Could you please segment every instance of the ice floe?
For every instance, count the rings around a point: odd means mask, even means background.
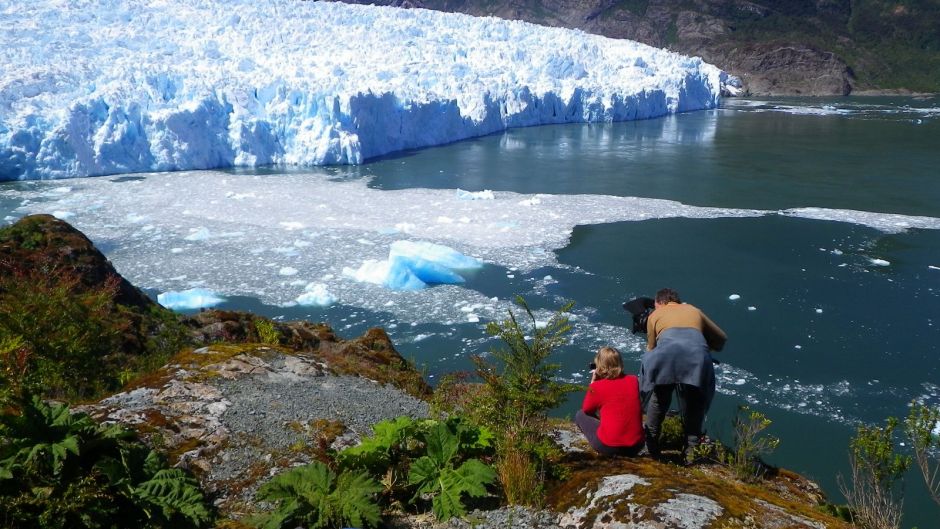
[[[194,288],[181,291],[171,291],[158,294],[158,302],[165,307],[172,309],[196,309],[210,307],[217,305],[226,300],[210,290],[202,288]]]

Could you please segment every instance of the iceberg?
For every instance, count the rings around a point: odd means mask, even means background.
[[[306,285],[304,293],[296,298],[296,303],[303,306],[329,306],[336,302],[336,297],[328,291],[327,286],[322,283],[313,282]]]
[[[206,0],[198,2],[129,2],[125,0],[92,0],[76,3],[51,0],[10,3],[0,10],[0,72],[0,180],[67,178],[111,174],[241,166],[355,164],[392,152],[448,143],[515,127],[557,123],[623,121],[716,107],[726,73],[700,60],[633,42],[520,22],[430,11],[322,2],[259,2],[252,0]]]
[[[479,260],[464,255],[449,247],[428,242],[395,241],[390,248],[387,261],[367,260],[357,269],[345,267],[342,274],[358,281],[382,285],[394,290],[420,290],[431,284],[458,284],[464,282],[464,277],[456,272],[474,270],[483,266]]]
[[[176,310],[196,309],[210,307],[214,306],[225,301],[225,299],[219,296],[215,292],[202,288],[195,288],[182,291],[171,291],[158,294],[158,302],[165,307]]]

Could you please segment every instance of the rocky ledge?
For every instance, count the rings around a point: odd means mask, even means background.
[[[277,323],[280,344],[217,342],[181,352],[159,371],[135,382],[120,393],[81,409],[102,420],[134,426],[149,443],[168,452],[174,464],[194,471],[225,517],[237,518],[257,510],[251,499],[259,485],[283,469],[323,458],[328,450],[356,444],[377,422],[399,416],[426,417],[428,389],[403,374],[418,374],[400,357],[382,330],[373,328],[362,337],[349,341],[337,338],[326,324]],[[457,528],[626,528],[649,529],[723,527],[815,529],[847,527],[818,508],[825,500],[818,486],[797,475],[781,470],[754,486],[737,481],[728,469],[714,465],[683,467],[646,458],[597,458],[570,423],[562,421],[555,437],[565,449],[566,479],[550,484],[546,510],[511,507],[473,512],[465,519],[440,523],[427,516],[400,516],[388,522],[390,527],[432,529]],[[207,311],[187,321],[195,339],[209,340],[223,332],[230,337],[250,338],[258,318],[247,313]]]
[[[283,344],[221,342],[183,351],[158,371],[133,382],[123,391],[94,404],[77,408],[102,421],[123,423],[135,428],[148,443],[167,452],[173,464],[193,470],[224,516],[235,516],[252,511],[250,499],[259,485],[279,471],[323,456],[328,448],[338,449],[355,444],[379,421],[400,416],[427,417],[429,405],[419,397],[430,391],[415,371],[400,357],[383,331],[375,328],[356,340],[339,340],[326,325],[303,322],[277,324],[243,312],[207,311],[187,320],[197,341],[226,335],[230,339],[250,336],[259,319],[275,327]]]

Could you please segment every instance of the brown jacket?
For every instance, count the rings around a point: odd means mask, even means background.
[[[725,332],[707,317],[702,311],[690,304],[682,304],[671,302],[659,307],[650,314],[647,324],[647,335],[648,339],[647,350],[652,350],[656,345],[658,335],[667,329],[676,327],[693,328],[698,329],[703,335],[710,350],[721,351],[727,339]]]

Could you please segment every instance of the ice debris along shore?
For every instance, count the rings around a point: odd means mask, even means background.
[[[199,169],[233,166],[355,164],[386,153],[447,143],[515,127],[554,123],[632,120],[716,107],[725,73],[705,62],[633,42],[519,22],[436,12],[316,2],[256,2],[249,0],[138,3],[121,0],[94,0],[78,3],[39,0],[0,7],[0,72],[0,180],[59,178],[136,172]]]

